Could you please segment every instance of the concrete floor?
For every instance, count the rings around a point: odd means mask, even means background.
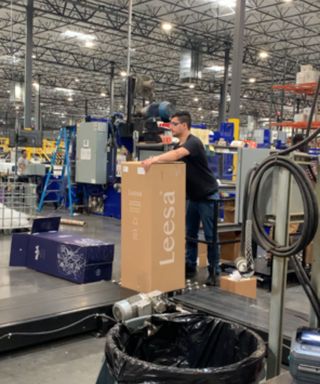
[[[90,384],[95,383],[103,358],[104,340],[93,335],[87,335],[48,344],[38,347],[31,348],[6,355],[0,357],[0,384],[55,384],[59,383],[78,384]],[[23,268],[8,268],[11,236],[0,234],[0,306],[1,299],[20,295],[26,295],[41,290],[49,290],[74,284],[64,280],[56,278]],[[120,254],[120,222],[114,219],[97,216],[80,216],[79,219],[83,219],[88,223],[84,228],[65,226],[61,230],[82,233],[89,237],[115,243],[115,257],[113,275],[114,280],[119,280]],[[309,305],[300,287],[293,286],[287,289],[286,307],[305,313],[309,313]],[[268,311],[269,293],[265,290],[258,289],[258,305],[263,311]],[[47,212],[52,215],[55,213]]]

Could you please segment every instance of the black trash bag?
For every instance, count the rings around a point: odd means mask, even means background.
[[[238,325],[223,321],[207,315],[197,314],[184,315],[178,314],[170,314],[150,317],[144,325],[133,330],[123,324],[118,324],[111,329],[107,335],[106,346],[106,363],[110,373],[117,383],[138,383],[215,384],[251,384],[256,383],[263,368],[263,361],[266,350],[264,342],[257,334]]]

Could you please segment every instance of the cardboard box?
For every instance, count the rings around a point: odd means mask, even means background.
[[[255,277],[239,280],[241,281],[236,281],[232,280],[229,276],[222,276],[220,279],[220,288],[229,292],[240,295],[255,299],[256,299],[256,290],[257,282]]]
[[[154,164],[146,174],[140,162],[127,162],[122,164],[122,197],[121,250],[121,278],[122,286],[141,292],[150,292],[154,290],[159,290],[166,292],[183,288],[185,284],[185,205],[186,201],[185,190],[185,163]]]
[[[223,202],[224,214],[224,223],[234,223],[235,221],[235,201],[233,200],[227,200]]]
[[[220,249],[220,259],[223,260],[234,261],[240,254],[240,236],[239,232],[228,232],[224,233],[220,233],[219,235],[219,239],[221,242],[226,241],[237,241],[233,243],[221,244]]]
[[[207,267],[208,263],[207,256],[207,245],[203,243],[199,243],[198,246],[198,265],[200,268],[205,267]]]
[[[305,251],[305,257],[304,262],[307,264],[313,264],[314,262],[314,244],[312,241],[307,247]]]
[[[98,240],[85,238],[77,235],[60,232],[46,233],[20,234],[13,234],[11,247],[10,266],[23,266],[77,283],[84,283],[105,280],[110,280],[112,276],[112,265],[114,253],[114,245],[105,243]]]

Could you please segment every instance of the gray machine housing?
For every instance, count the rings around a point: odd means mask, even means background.
[[[107,151],[108,129],[108,124],[105,122],[82,122],[77,127],[76,159],[76,182],[92,184],[105,184],[107,181]]]
[[[320,383],[320,343],[314,344],[309,342],[305,342],[299,339],[297,331],[297,335],[295,334],[292,340],[290,356],[290,372],[294,379],[297,384],[316,384]],[[319,339],[320,337],[320,331],[319,333]]]

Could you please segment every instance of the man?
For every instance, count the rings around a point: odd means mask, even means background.
[[[26,177],[25,176],[25,172],[29,162],[27,158],[27,151],[22,149],[20,158],[18,159],[17,166],[18,167],[17,171],[19,178],[20,181],[26,181],[24,180],[28,178]]]
[[[186,163],[186,185],[187,203],[186,224],[187,232],[186,255],[186,275],[189,279],[196,275],[198,244],[187,239],[198,239],[198,234],[201,220],[203,227],[206,241],[215,243],[208,247],[208,268],[209,274],[206,285],[216,285],[220,274],[219,259],[219,250],[217,242],[217,212],[218,186],[217,182],[209,168],[207,159],[204,147],[201,141],[190,132],[191,126],[191,116],[189,112],[178,112],[171,118],[171,128],[173,136],[179,139],[179,144],[175,149],[143,161],[143,165],[146,171],[155,163],[176,161],[180,160]]]

